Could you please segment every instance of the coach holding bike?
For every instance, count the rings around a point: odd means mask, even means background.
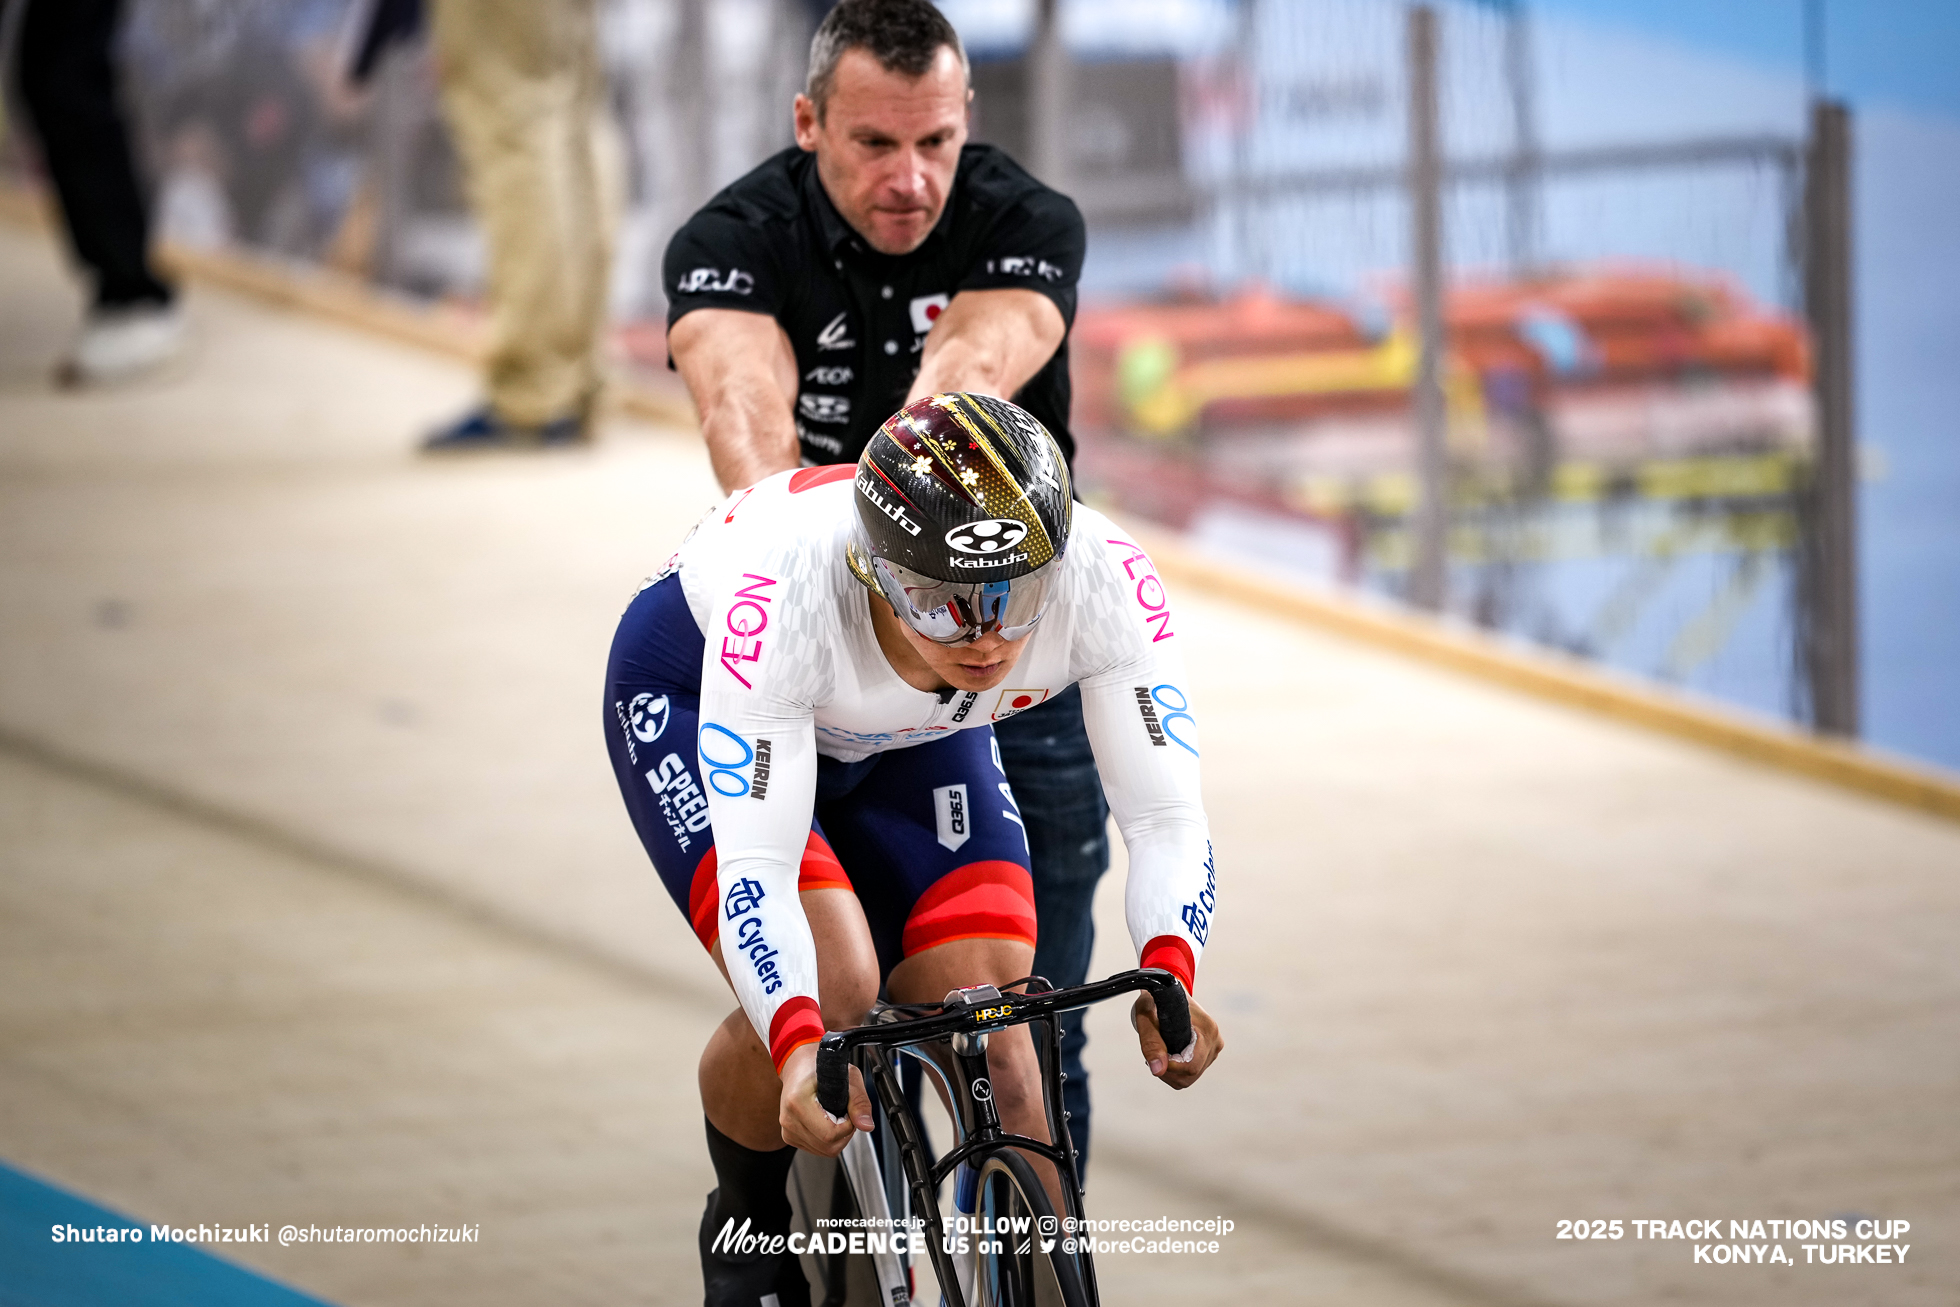
[[[844,0],[827,15],[812,43],[807,90],[794,104],[796,143],[719,193],[677,233],[665,255],[670,355],[696,403],[713,466],[724,490],[733,491],[795,466],[854,462],[884,420],[913,398],[968,390],[1010,398],[1042,421],[1071,460],[1067,342],[1085,244],[1083,222],[1072,200],[1042,185],[995,147],[966,144],[970,89],[965,54],[953,26],[926,0]],[[1085,980],[1093,939],[1091,908],[1096,882],[1108,866],[1105,799],[1083,723],[1079,690],[1072,688],[995,726],[1003,761],[1026,822],[1038,920],[1036,972],[1065,987]],[[1080,1012],[1064,1019],[1065,1100],[1078,1150],[1087,1158],[1089,1109]]]

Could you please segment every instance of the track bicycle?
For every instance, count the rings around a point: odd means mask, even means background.
[[[1169,971],[1135,969],[1082,986],[1054,990],[1042,977],[952,991],[941,1004],[879,1005],[870,1024],[824,1035],[817,1056],[818,1100],[832,1116],[842,1118],[849,1108],[849,1066],[857,1065],[875,1101],[887,1142],[882,1160],[866,1134],[855,1133],[840,1159],[861,1216],[873,1227],[919,1230],[948,1307],[1092,1307],[1099,1302],[1094,1267],[1086,1242],[1062,1237],[1085,1217],[1077,1159],[1061,1103],[1059,1014],[1131,992],[1150,991],[1166,1047],[1181,1050],[1193,1043],[1187,995]],[[1004,1131],[993,1098],[987,1058],[988,1035],[1021,1024],[1033,1025],[1051,1143]],[[899,1075],[900,1058],[909,1058],[938,1083],[950,1106],[956,1138],[948,1152],[935,1158]],[[882,1307],[906,1307],[912,1287],[901,1254],[875,1248],[872,1252]],[[1026,1153],[1047,1159],[1058,1170],[1064,1210],[1058,1214]],[[955,1176],[955,1229],[949,1230],[937,1196],[947,1176]]]

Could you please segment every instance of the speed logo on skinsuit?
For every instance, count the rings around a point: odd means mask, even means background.
[[[1005,689],[1000,691],[990,719],[997,722],[1041,703],[1049,696],[1050,690],[1038,688],[1034,689]]]
[[[963,553],[977,555],[989,555],[1008,552],[1028,534],[1027,524],[1012,519],[996,518],[960,525],[945,533],[944,540],[950,547]]]
[[[659,739],[666,728],[670,714],[670,705],[667,696],[641,693],[632,700],[629,711],[632,735],[641,743],[651,743]]]

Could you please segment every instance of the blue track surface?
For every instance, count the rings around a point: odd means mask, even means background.
[[[187,1244],[150,1242],[148,1226],[0,1164],[0,1307],[329,1307],[322,1302]],[[142,1230],[142,1242],[53,1242],[52,1227],[70,1225],[81,1231],[136,1228]]]

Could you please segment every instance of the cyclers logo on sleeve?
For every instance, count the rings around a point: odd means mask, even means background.
[[[722,640],[720,660],[725,669],[747,688],[752,689],[753,685],[735,665],[740,662],[756,662],[764,649],[760,636],[770,623],[766,606],[774,598],[763,591],[777,583],[774,579],[744,572],[743,579],[754,583],[735,592],[735,600],[723,614],[727,633]]]
[[[729,888],[723,904],[727,921],[739,921],[733,932],[736,949],[747,955],[766,994],[777,992],[784,985],[775,961],[780,952],[770,947],[763,934],[763,923],[757,909],[766,894],[758,881],[742,877]],[[723,932],[723,941],[727,940],[729,932]],[[724,956],[728,946],[724,941]]]
[[[1211,847],[1208,841],[1206,861],[1204,867],[1206,874],[1204,885],[1198,894],[1196,902],[1184,904],[1180,916],[1201,948],[1206,942],[1210,917],[1216,909],[1215,861]]]

